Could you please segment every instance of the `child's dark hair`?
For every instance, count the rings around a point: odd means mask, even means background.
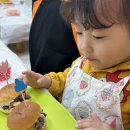
[[[129,30],[130,30],[130,0],[63,0],[61,4],[61,13],[64,18],[67,22],[70,22],[78,24],[84,24],[82,25],[86,28],[85,29],[93,28],[95,29],[106,28],[112,26],[113,24],[117,24],[124,23],[127,25]]]

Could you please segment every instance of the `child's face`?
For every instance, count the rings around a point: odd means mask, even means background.
[[[78,38],[78,45],[80,50],[85,57],[89,60],[91,65],[94,67],[101,69],[109,68],[121,63],[125,62],[130,60],[130,35],[125,25],[116,24],[112,26],[112,27],[104,29],[100,29],[86,30],[81,26],[76,25],[76,30]]]

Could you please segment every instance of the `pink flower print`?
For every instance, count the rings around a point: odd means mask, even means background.
[[[88,87],[88,83],[82,80],[80,84],[80,89],[84,89]]]
[[[112,90],[110,89],[106,89],[108,88],[104,89],[105,90],[101,91],[101,96],[103,101],[107,101],[110,100],[113,94]]]
[[[103,87],[103,88],[97,90],[96,94],[97,100],[96,102],[98,107],[105,110],[106,109],[110,108],[112,105],[116,103],[117,99],[117,97],[113,91],[114,87],[113,89],[114,86],[111,86],[107,84],[104,86]]]
[[[78,95],[80,96],[86,93],[90,88],[90,87],[89,83],[83,80],[80,82],[80,85],[78,91]]]

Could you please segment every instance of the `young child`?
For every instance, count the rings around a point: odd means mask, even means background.
[[[48,88],[52,95],[57,96],[62,96],[62,104],[68,109],[78,122],[75,127],[79,130],[124,130],[130,130],[130,82],[129,84],[130,74],[130,0],[70,0],[67,2],[63,1],[62,3],[61,10],[62,14],[66,20],[71,22],[75,24],[76,32],[77,32],[79,49],[83,55],[73,62],[71,67],[66,69],[64,72],[55,73],[53,72],[43,75],[30,71],[23,72],[22,78],[24,82],[31,86],[37,88],[41,88],[43,87]]]

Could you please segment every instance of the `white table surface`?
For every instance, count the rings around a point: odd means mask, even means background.
[[[4,62],[7,60],[9,64],[11,67],[11,76],[8,81],[10,83],[14,82],[14,79],[19,77],[22,73],[24,71],[28,69],[27,67],[16,54],[11,51],[1,40],[0,42],[0,65],[3,61]],[[5,81],[0,81],[0,88],[1,88],[7,84],[7,82]]]
[[[0,38],[4,43],[5,44],[16,43],[24,41],[28,41],[29,37],[30,28],[32,20],[32,9],[31,5],[24,4],[24,6],[22,6],[18,4],[14,5],[14,4],[10,5],[0,5]],[[20,16],[7,16],[6,17],[5,12],[10,9],[18,9],[20,12]]]

